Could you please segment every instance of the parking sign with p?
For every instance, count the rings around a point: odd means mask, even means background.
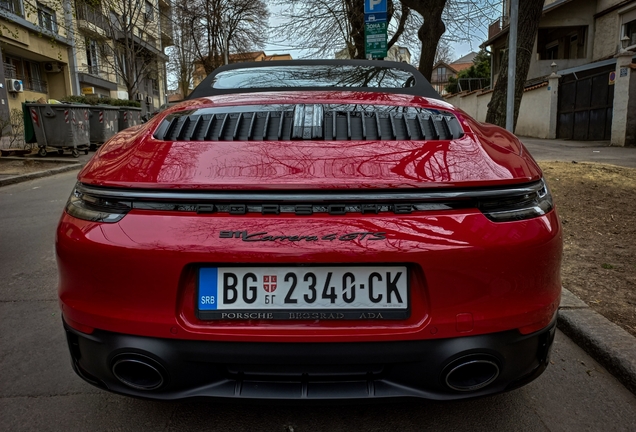
[[[387,0],[364,0],[364,14],[383,13],[387,13]]]

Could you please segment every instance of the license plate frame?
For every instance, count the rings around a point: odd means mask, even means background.
[[[355,264],[349,263],[327,264],[229,264],[206,264],[198,266],[196,270],[195,287],[196,296],[194,300],[196,317],[202,321],[275,320],[291,321],[300,320],[404,320],[410,318],[411,306],[411,270],[410,265],[402,263],[365,263]],[[331,269],[338,274],[352,270],[359,271],[368,271],[367,276],[376,271],[402,271],[405,277],[403,282],[397,280],[405,289],[397,289],[404,298],[405,307],[333,307],[329,308],[307,307],[299,304],[282,308],[275,307],[269,308],[256,308],[252,306],[248,308],[225,308],[209,309],[209,304],[201,308],[202,296],[209,293],[206,287],[202,289],[202,272],[208,269],[224,270],[229,273],[227,269],[240,269],[245,272],[260,270],[266,270],[279,273],[294,271],[297,275],[302,272],[313,273],[313,268],[326,273]],[[318,282],[316,288],[320,296],[324,287]],[[383,293],[389,294],[387,286],[383,283]],[[257,289],[262,288],[263,281],[256,281],[259,285]],[[203,279],[209,281],[209,275],[204,275]],[[364,288],[358,288],[357,292],[362,292]],[[335,288],[340,297],[342,293]],[[217,290],[219,288],[217,274]]]

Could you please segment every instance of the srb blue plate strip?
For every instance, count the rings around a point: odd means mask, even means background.
[[[218,268],[213,268],[208,267],[199,269],[199,280],[198,303],[199,310],[217,310],[218,299],[217,295],[218,287]]]

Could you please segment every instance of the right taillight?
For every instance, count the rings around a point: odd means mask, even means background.
[[[545,181],[542,179],[535,191],[529,192],[522,195],[480,200],[478,206],[487,218],[495,222],[502,222],[515,221],[529,219],[545,215],[553,209],[553,202],[552,197]]]

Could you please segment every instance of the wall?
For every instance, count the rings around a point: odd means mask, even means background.
[[[485,122],[488,106],[489,103],[492,97],[492,92],[490,91],[485,93],[475,92],[468,94],[459,94],[445,98],[445,101],[461,109],[476,120],[481,122]]]
[[[609,57],[617,53],[619,46],[620,33],[619,16],[618,12],[612,12],[596,19],[596,35],[593,53],[593,61],[595,61]]]
[[[551,96],[548,85],[536,89],[524,92],[521,104],[520,111],[515,132],[518,136],[525,136],[545,139],[549,138],[551,113],[549,108],[551,100]]]
[[[536,89],[524,92],[522,100],[515,135],[524,136],[539,138],[548,138],[550,130],[550,119],[551,93],[548,86],[544,86]],[[480,122],[484,122],[487,114],[488,105],[492,97],[492,92],[482,93],[478,92],[468,94],[456,95],[445,98],[447,102],[461,109],[469,115]]]

